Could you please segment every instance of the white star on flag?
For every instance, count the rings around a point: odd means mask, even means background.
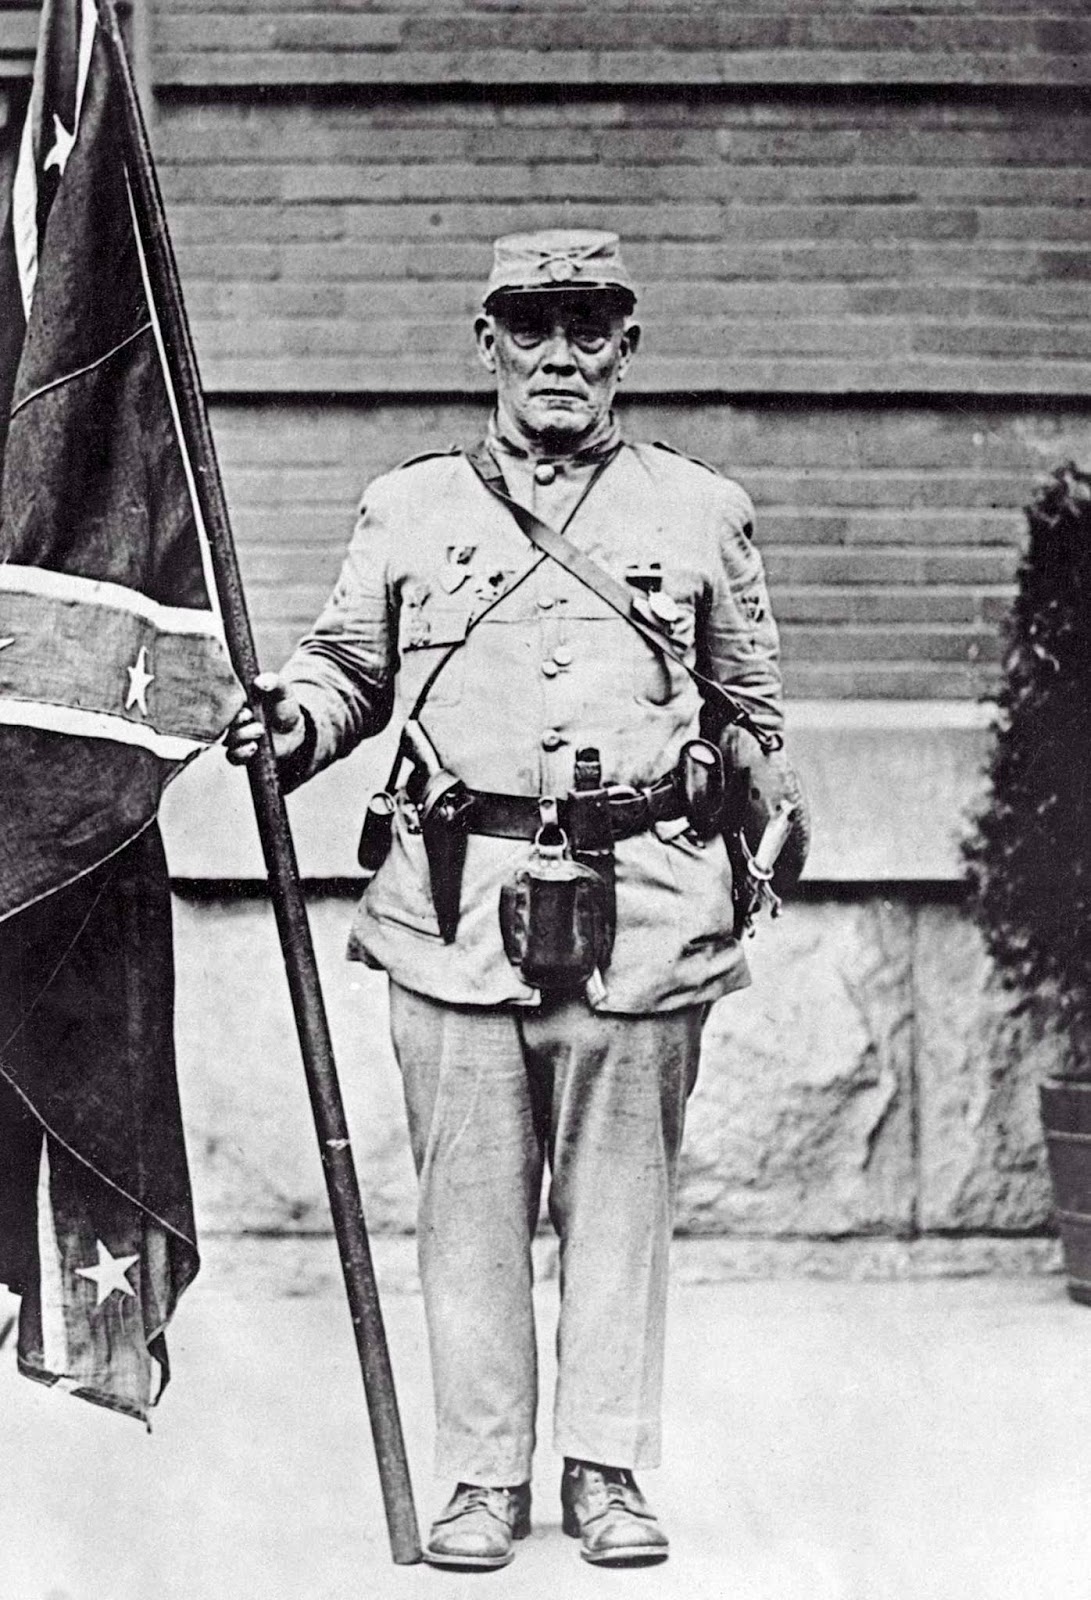
[[[124,704],[127,711],[135,705],[142,715],[148,717],[148,708],[146,699],[147,689],[154,680],[154,675],[147,671],[147,647],[141,646],[135,664],[127,669],[130,681],[130,687]]]
[[[115,1291],[134,1298],[136,1292],[124,1274],[140,1259],[134,1254],[115,1258],[101,1241],[96,1238],[97,1266],[75,1269],[77,1274],[95,1282],[97,1293],[96,1308],[102,1305],[109,1295]]]
[[[44,159],[43,170],[48,171],[51,166],[57,166],[59,175],[63,176],[68,159],[75,142],[75,132],[69,133],[60,120],[59,116],[55,112],[53,116],[54,134],[54,145]]]

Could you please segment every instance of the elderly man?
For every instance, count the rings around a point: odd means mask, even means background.
[[[751,734],[775,744],[782,722],[778,645],[745,491],[666,446],[625,442],[611,405],[639,345],[635,290],[612,233],[556,231],[500,239],[475,331],[480,359],[496,380],[497,404],[482,446],[417,457],[369,486],[337,586],[320,618],[280,673],[257,681],[284,784],[304,781],[387,724],[397,699],[409,732],[362,849],[375,871],[354,921],[349,954],[390,974],[392,1031],[419,1180],[419,1257],[434,1376],[438,1471],[457,1487],[431,1530],[426,1557],[438,1566],[503,1567],[529,1528],[537,1385],[531,1254],[546,1164],[549,1216],[560,1240],[561,1290],[554,1425],[565,1530],[595,1564],[661,1561],[669,1545],[632,1474],[658,1463],[668,1247],[685,1104],[696,1079],[701,1028],[712,1000],[749,982],[733,919],[731,866],[718,830],[718,749],[698,736],[738,713]],[[248,760],[261,731],[248,709],[229,734],[229,757]]]

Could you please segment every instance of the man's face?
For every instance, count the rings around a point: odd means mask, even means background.
[[[527,439],[559,451],[577,448],[609,413],[618,382],[626,371],[639,340],[640,328],[628,322],[618,302],[605,292],[568,294],[560,290],[511,296],[498,302],[492,315],[482,315],[475,324],[479,353],[486,368],[496,376],[499,407]]]

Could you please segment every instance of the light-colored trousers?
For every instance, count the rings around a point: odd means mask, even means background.
[[[431,1354],[437,1418],[436,1471],[445,1478],[502,1487],[530,1480],[538,1386],[530,1256],[546,1158],[550,1167],[549,1213],[560,1240],[561,1290],[553,1444],[560,1455],[631,1468],[658,1464],[669,1239],[685,1105],[696,1078],[704,1005],[651,1016],[596,1015],[582,999],[503,1009],[447,1005],[391,984],[391,1030],[404,1085],[412,1148],[419,1178],[418,1252]]]

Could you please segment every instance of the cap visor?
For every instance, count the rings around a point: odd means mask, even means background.
[[[484,309],[489,312],[506,299],[525,299],[535,297],[546,297],[553,298],[562,295],[578,299],[589,294],[610,296],[616,299],[627,312],[635,307],[637,295],[630,289],[615,283],[585,281],[577,283],[569,281],[521,286],[505,285],[487,292],[483,302]]]

